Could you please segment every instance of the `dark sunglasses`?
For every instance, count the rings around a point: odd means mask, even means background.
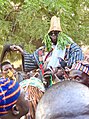
[[[58,35],[59,33],[59,31],[51,31],[49,34],[49,36],[52,36],[54,33],[54,35]]]
[[[11,66],[10,68],[7,68],[2,71],[5,71],[12,70]]]

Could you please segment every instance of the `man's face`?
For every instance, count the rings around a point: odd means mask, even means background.
[[[8,64],[4,64],[6,65],[2,66],[2,71],[4,74],[8,73],[8,70],[13,70],[12,65]]]
[[[70,71],[69,76],[71,80],[75,80],[89,87],[89,75],[88,75],[85,73],[81,71],[73,69],[73,70]]]
[[[49,37],[50,37],[53,44],[56,45],[57,44],[57,40],[59,32],[57,31],[52,31],[49,33]]]
[[[78,70],[72,69],[69,74],[70,79],[79,81],[83,80],[82,74],[83,72]]]
[[[14,70],[11,64],[6,64],[2,66],[2,77],[7,78],[13,78],[11,77],[15,78],[12,76],[15,76],[16,71]]]

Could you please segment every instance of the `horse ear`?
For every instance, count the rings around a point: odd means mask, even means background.
[[[18,107],[15,103],[12,108],[12,111],[13,115],[19,115],[20,111],[19,113],[19,108]]]
[[[8,44],[4,45],[2,50],[1,55],[0,61],[2,62],[3,61],[5,56],[6,56],[7,52],[10,52],[11,51],[10,46],[12,44]]]

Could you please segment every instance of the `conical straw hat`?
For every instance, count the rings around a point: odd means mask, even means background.
[[[50,26],[50,28],[48,32],[49,33],[54,30],[58,31],[62,31],[60,24],[60,18],[59,18],[55,16],[54,15],[51,19]]]

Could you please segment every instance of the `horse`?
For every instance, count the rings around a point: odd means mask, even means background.
[[[89,88],[83,84],[80,83],[75,81],[70,81],[66,80],[68,81],[63,81],[54,85],[48,89],[42,97],[37,106],[36,112],[36,116],[35,119],[89,119]]]

